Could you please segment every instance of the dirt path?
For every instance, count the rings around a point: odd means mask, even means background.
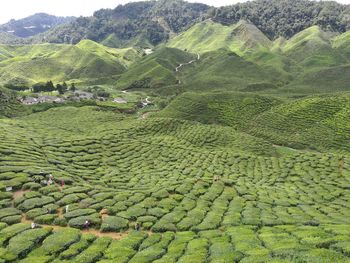
[[[195,62],[195,61],[199,61],[200,59],[200,55],[201,54],[197,53],[197,59],[189,61],[189,62],[181,64],[175,68],[175,72],[179,72],[179,71],[183,66],[191,64]],[[180,85],[182,83],[180,79],[177,79],[177,84]]]
[[[140,118],[142,119],[146,119],[150,114],[150,112],[146,112],[142,114],[141,114]]]
[[[201,54],[197,53],[197,59],[192,60],[186,63],[181,64],[175,68],[175,71],[178,72],[183,66],[191,64],[195,62],[196,61],[200,60],[200,55]]]
[[[13,198],[14,200],[19,198],[23,197],[25,193],[29,191],[30,190],[21,190],[13,192]]]

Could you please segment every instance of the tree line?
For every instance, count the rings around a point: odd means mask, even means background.
[[[22,81],[15,79],[5,84],[4,87],[13,90],[18,91],[33,90],[31,91],[35,93],[46,92],[51,92],[56,91],[60,94],[62,95],[66,92],[68,91],[75,92],[76,88],[75,83],[73,83],[69,86],[65,81],[61,84],[59,83],[55,85],[54,84],[50,79],[50,81],[37,83],[33,85],[30,87],[27,83],[23,83]]]

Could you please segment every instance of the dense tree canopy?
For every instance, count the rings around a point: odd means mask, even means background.
[[[124,5],[120,5],[113,10],[109,9],[103,9],[96,11],[92,17],[80,17],[73,22],[67,25],[63,25],[37,37],[35,40],[39,42],[44,41],[62,43],[77,43],[82,39],[86,38],[96,41],[102,41],[112,34],[122,41],[127,41],[138,37],[143,38],[145,42],[149,41],[153,46],[167,39],[171,33],[178,33],[196,22],[200,17],[206,13],[209,7],[203,4],[198,4],[188,3],[181,0],[176,0],[170,1],[162,0],[160,1],[148,1],[131,3]]]
[[[326,1],[322,2],[315,1],[301,0],[258,0],[256,1],[250,1],[226,7],[222,7],[212,11],[212,17],[217,21],[230,24],[235,23],[242,19],[249,21],[255,25],[271,38],[276,38],[280,36],[289,37],[313,25],[318,25],[325,29],[338,32],[343,32],[350,28],[350,6],[342,5],[335,2]]]
[[[132,46],[146,46],[159,44],[169,39],[172,35],[182,32],[200,20],[210,18],[223,24],[233,24],[242,19],[251,22],[272,39],[283,36],[288,38],[301,31],[313,25],[319,25],[324,29],[339,32],[344,32],[350,28],[350,6],[328,1],[290,0],[262,0],[250,1],[229,6],[217,8],[198,3],[189,3],[182,0],[154,0],[148,1],[134,2],[118,6],[114,9],[103,9],[96,11],[92,17],[81,17],[69,23],[54,28],[31,39],[12,39],[8,36],[0,37],[1,41],[6,38],[6,43],[10,42],[17,43],[21,41],[39,43],[44,42],[77,44],[81,39],[90,39],[113,47]]]

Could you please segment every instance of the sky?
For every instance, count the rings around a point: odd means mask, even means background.
[[[95,11],[102,8],[114,8],[118,5],[130,2],[130,0],[1,0],[0,17],[0,24],[4,23],[12,19],[18,19],[26,17],[36,13],[42,12],[59,16],[90,16]],[[245,0],[189,0],[189,2],[198,2],[205,3],[209,5],[220,6],[232,4],[247,1]],[[350,0],[337,0],[338,2],[350,4]]]

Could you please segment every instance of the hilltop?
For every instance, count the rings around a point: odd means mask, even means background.
[[[109,48],[89,40],[84,40],[76,45],[52,44],[24,45],[11,46],[1,45],[2,56],[0,63],[0,70],[1,82],[5,83],[17,77],[24,79],[30,84],[38,82],[44,82],[49,80],[60,81],[87,82],[95,80],[104,81],[102,78],[113,79],[113,76],[119,75],[126,70],[128,66],[142,55],[141,51],[132,48],[122,49],[115,49]]]
[[[72,17],[59,17],[43,13],[38,13],[31,16],[22,19],[16,20],[12,20],[7,23],[0,25],[0,31],[8,33],[16,37],[22,38],[26,38],[34,36],[47,31],[56,27],[60,25],[65,24],[71,22],[76,18]],[[3,38],[1,43],[4,43]]]

